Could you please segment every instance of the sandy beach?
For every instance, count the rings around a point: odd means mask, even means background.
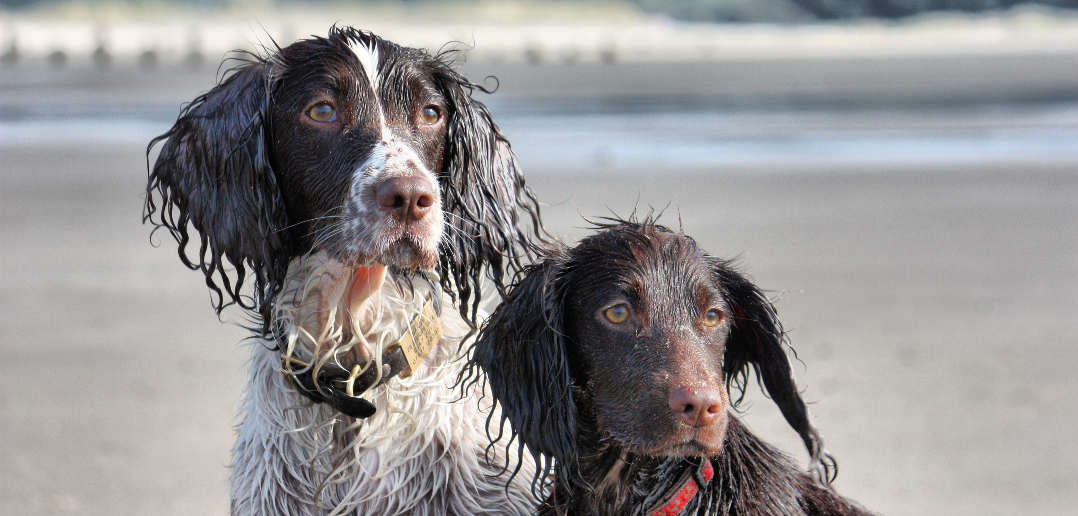
[[[896,170],[874,175],[839,170],[813,174],[738,170],[677,172],[626,170],[589,180],[587,174],[533,170],[530,177],[538,194],[550,204],[546,211],[551,228],[571,239],[584,234],[582,215],[627,214],[637,205],[668,206],[665,221],[683,226],[714,254],[740,257],[743,269],[773,294],[804,366],[795,368],[816,419],[841,465],[838,488],[883,514],[1063,514],[1076,502],[1076,419],[1072,399],[1078,384],[1072,372],[1078,333],[1078,238],[1078,176],[1072,167],[1017,170],[1002,164],[973,170]],[[6,360],[0,362],[0,463],[7,464],[0,500],[6,514],[221,514],[226,512],[228,459],[244,371],[243,331],[212,316],[201,280],[181,268],[170,245],[152,249],[139,219],[143,163],[140,147],[5,149],[0,205],[0,235],[6,244],[0,290],[4,313],[0,336]],[[756,395],[745,405],[751,426],[803,460],[799,444],[769,402]]]
[[[684,63],[531,67],[509,63],[490,71],[468,64],[470,77],[499,73],[504,87],[489,105],[512,137],[553,232],[573,241],[586,233],[584,218],[665,208],[664,222],[681,227],[715,255],[740,258],[741,268],[772,294],[801,362],[794,371],[829,448],[840,461],[839,490],[886,515],[960,515],[1067,514],[1078,504],[1078,417],[1073,400],[1078,393],[1078,154],[1074,150],[1078,52],[1072,51],[1020,55],[820,60],[816,58],[732,60],[707,69]],[[227,513],[229,457],[248,355],[237,311],[215,318],[201,277],[183,268],[167,235],[152,239],[140,221],[145,175],[144,144],[172,120],[182,103],[210,86],[215,70],[99,70],[4,68],[0,82],[0,353],[0,514],[179,515]],[[683,117],[701,124],[692,161],[639,160],[651,147],[625,157],[595,130],[642,139],[681,123]],[[754,392],[743,406],[750,427],[804,462],[803,448],[770,402]],[[579,107],[617,114],[562,138],[562,121]],[[658,115],[634,110],[658,90],[669,105]],[[558,146],[593,136],[598,142],[563,155]],[[568,114],[532,113],[554,98]],[[934,150],[940,140],[963,153],[960,160]],[[882,103],[889,110],[861,112],[844,106]],[[793,115],[778,110],[789,103],[810,105]],[[700,159],[714,141],[717,159]],[[905,149],[930,150],[907,160]],[[1000,111],[992,102],[1018,103]],[[703,124],[715,112],[720,125]]]

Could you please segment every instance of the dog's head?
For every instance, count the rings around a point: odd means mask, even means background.
[[[509,145],[483,105],[470,96],[477,87],[452,70],[445,57],[399,46],[363,31],[334,27],[327,36],[301,40],[262,57],[248,55],[213,88],[186,107],[170,130],[150,143],[150,149],[163,142],[150,174],[143,217],[175,236],[183,263],[204,273],[218,312],[233,302],[253,311],[267,332],[275,297],[281,292],[291,259],[320,251],[349,267],[388,266],[403,270],[437,270],[445,290],[459,298],[462,315],[473,321],[484,269],[500,287],[503,272],[519,267],[541,229],[537,205],[526,188]],[[253,298],[241,292],[253,275]],[[190,226],[198,233],[193,245]]]
[[[754,366],[772,398],[808,443],[819,443],[790,374],[782,330],[772,306],[756,287],[724,261],[708,255],[689,237],[649,222],[615,221],[570,249],[555,251],[542,262],[530,268],[483,328],[471,361],[485,370],[493,393],[520,440],[535,453],[553,457],[563,465],[572,465],[584,454],[594,454],[599,447],[652,456],[711,456],[721,453],[731,405],[729,392],[743,391],[747,370]]]

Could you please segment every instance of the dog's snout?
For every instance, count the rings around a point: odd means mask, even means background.
[[[706,427],[720,420],[725,410],[725,403],[718,388],[709,386],[699,387],[688,387],[682,386],[671,390],[668,399],[669,406],[673,411],[685,424],[695,427]]]
[[[406,176],[392,178],[384,181],[377,187],[376,196],[379,208],[401,221],[408,222],[421,220],[429,213],[436,203],[436,193],[430,182],[420,177]]]

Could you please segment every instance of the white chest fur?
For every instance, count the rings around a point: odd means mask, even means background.
[[[243,405],[243,418],[233,452],[231,486],[233,515],[275,514],[456,515],[493,514],[531,514],[537,503],[528,495],[535,465],[528,461],[506,490],[507,473],[499,475],[507,461],[499,445],[491,448],[488,456],[486,428],[490,397],[471,390],[462,397],[460,389],[452,388],[461,366],[457,359],[460,337],[467,327],[452,308],[443,312],[442,324],[445,337],[424,364],[408,378],[395,378],[363,395],[377,407],[375,416],[360,421],[343,415],[323,404],[313,404],[291,388],[281,373],[280,354],[266,342],[253,343],[249,379]]]

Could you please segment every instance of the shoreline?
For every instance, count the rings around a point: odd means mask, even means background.
[[[477,98],[496,107],[511,105],[566,105],[590,109],[595,105],[610,107],[627,106],[644,101],[660,101],[672,106],[704,105],[735,110],[760,108],[861,109],[877,106],[900,109],[1010,104],[1042,104],[1078,102],[1078,40],[1069,52],[1032,51],[1019,54],[861,57],[757,59],[753,58],[667,63],[589,63],[529,65],[524,63],[463,61],[457,69],[483,86],[499,88],[493,95],[477,93]],[[58,68],[41,64],[0,66],[0,119],[34,111],[34,107],[60,101],[51,111],[63,114],[64,106],[97,106],[97,112],[111,112],[123,115],[178,110],[179,105],[206,90],[216,81],[219,59],[208,59],[196,68],[159,65],[149,69],[116,64],[102,70],[83,63]]]

